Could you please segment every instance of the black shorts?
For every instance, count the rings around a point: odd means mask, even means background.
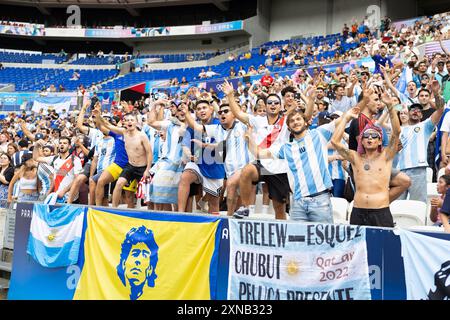
[[[266,173],[268,172],[261,163],[258,161],[252,164],[256,167],[258,173],[258,181],[253,183],[255,185],[259,182],[263,181],[263,182],[267,183],[269,195],[269,198],[281,203],[285,203],[289,200],[290,187],[288,178],[287,173],[275,174],[267,174],[261,175],[262,168]]]
[[[372,226],[385,227],[389,227],[394,228],[394,223],[393,218],[391,213],[389,207],[377,209],[367,209],[357,208],[353,207],[350,219],[350,224],[355,225]]]
[[[192,183],[190,186],[189,198],[190,197],[192,197],[199,194],[200,189],[201,185],[200,184]]]
[[[119,177],[123,177],[124,178],[130,183],[134,180],[138,181],[139,182],[143,176],[147,167],[148,166],[136,167],[128,163],[123,169],[123,170]]]
[[[89,162],[85,164],[83,168],[83,172],[82,174],[88,178],[90,177],[91,162]]]

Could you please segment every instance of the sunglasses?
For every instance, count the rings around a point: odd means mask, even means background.
[[[267,104],[270,105],[278,105],[281,103],[278,101],[267,101]]]
[[[365,139],[368,139],[370,136],[372,139],[376,139],[380,138],[380,135],[378,133],[374,132],[365,132],[362,137]]]
[[[230,110],[229,109],[225,109],[225,110],[218,111],[218,115],[226,114],[230,112]]]

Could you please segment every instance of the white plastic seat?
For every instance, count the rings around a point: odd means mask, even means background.
[[[390,210],[392,214],[395,223],[397,227],[406,228],[417,226],[423,226],[425,225],[427,210],[427,206],[424,202],[412,200],[394,200],[390,205]]]
[[[437,183],[427,183],[427,196],[430,197],[434,197],[439,196],[438,192],[437,191]]]
[[[257,213],[253,213],[255,214],[250,214],[250,218],[256,219],[267,220],[275,220],[275,213],[269,214]]]
[[[443,175],[445,175],[445,168],[446,167],[442,168],[438,171],[437,179]]]
[[[431,199],[440,196],[437,191],[437,183],[428,183],[427,186],[427,202],[426,221],[426,225],[431,226],[433,225],[433,223],[429,217],[430,217],[431,207]]]
[[[353,209],[354,203],[354,201],[351,201],[348,206],[347,217],[347,221],[350,221],[351,213]]]
[[[258,193],[257,195],[256,193],[255,209],[255,213],[258,214],[262,214],[263,199],[263,195],[262,193]],[[270,199],[268,213],[270,214],[274,214],[274,211],[272,202]]]
[[[433,174],[433,170],[429,167],[426,168],[427,183],[431,183],[432,182]]]
[[[347,220],[347,216],[348,208],[349,204],[347,200],[343,198],[333,197],[329,198],[331,199],[333,214],[334,223],[339,224],[337,223],[341,223],[345,224],[349,222]]]

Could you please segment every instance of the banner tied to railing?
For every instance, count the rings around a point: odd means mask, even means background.
[[[371,299],[367,256],[365,228],[358,226],[345,225],[299,224],[276,222],[248,221],[242,221],[230,220],[230,271],[229,278],[228,299],[247,300],[338,300]]]

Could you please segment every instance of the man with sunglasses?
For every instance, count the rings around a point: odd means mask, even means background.
[[[386,92],[382,96],[383,101],[388,108],[392,126],[392,133],[389,144],[386,148],[382,148],[382,129],[369,122],[362,131],[359,138],[357,151],[350,150],[342,144],[342,140],[346,124],[353,119],[358,119],[359,109],[355,108],[346,113],[343,118],[345,121],[340,122],[335,131],[331,141],[333,146],[343,158],[351,163],[353,168],[355,184],[355,190],[354,205],[350,219],[350,224],[389,227],[394,227],[393,217],[390,212],[389,206],[390,202],[389,185],[393,160],[398,150],[399,137],[401,129],[399,120],[391,98]]]
[[[224,163],[227,179],[226,187],[227,191],[227,206],[228,216],[232,216],[235,210],[237,199],[237,190],[239,186],[239,182],[241,177],[241,171],[249,162],[249,158],[248,147],[244,137],[247,127],[241,122],[237,121],[228,104],[222,104],[219,108],[218,114],[220,120],[220,124],[201,125],[195,122],[190,115],[186,116],[187,123],[197,132],[205,132],[207,136],[213,138],[216,143],[200,143],[200,141],[196,140],[200,147],[205,148],[214,149],[216,153],[223,152],[220,161]]]
[[[346,130],[349,135],[349,141],[348,145],[350,150],[357,151],[358,143],[361,134],[363,130],[368,124],[373,125],[375,124],[376,117],[384,107],[379,95],[372,89],[366,89],[361,94],[359,98],[360,113],[356,119],[352,119],[349,126]],[[403,192],[409,188],[411,182],[408,176],[397,169],[393,168],[392,170],[389,193],[391,201],[397,199]],[[382,147],[387,147],[389,143],[387,134],[385,130],[382,130]],[[354,183],[353,174],[353,170],[350,166],[350,177]]]
[[[412,182],[411,186],[398,199],[406,199],[409,192],[409,200],[417,200],[427,203],[426,169],[429,164],[427,160],[427,151],[430,138],[436,126],[439,122],[443,113],[444,101],[439,92],[440,87],[438,81],[434,80],[432,84],[432,88],[436,102],[436,109],[430,117],[423,121],[423,106],[420,104],[412,104],[409,108],[409,125],[402,127],[400,138],[403,148],[398,155],[398,169],[409,176]]]
[[[235,213],[233,217],[240,218],[248,217],[250,212],[249,207],[253,203],[254,197],[254,185],[261,181],[267,183],[269,191],[269,197],[273,202],[276,219],[286,219],[286,205],[290,191],[289,182],[287,174],[287,164],[282,160],[265,159],[257,160],[248,164],[242,169],[240,183],[239,183],[242,205]],[[289,131],[286,122],[286,115],[283,116],[281,112],[282,108],[280,96],[274,94],[269,94],[266,101],[267,109],[266,117],[254,116],[243,112],[235,102],[234,97],[234,90],[231,84],[226,81],[223,86],[223,91],[227,96],[231,111],[237,119],[248,126],[251,126],[256,135],[256,142],[260,148],[265,149],[269,148],[273,145],[287,141],[289,137]],[[314,100],[309,98],[306,110],[305,117],[307,122],[312,116]]]

